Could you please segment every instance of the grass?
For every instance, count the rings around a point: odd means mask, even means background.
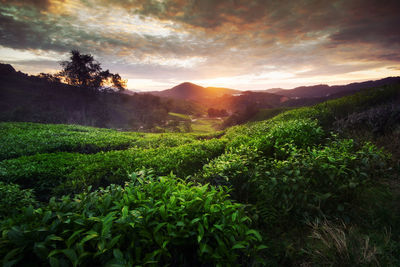
[[[191,118],[191,116],[189,115],[177,113],[169,112],[169,115],[173,117],[186,120],[190,120]]]
[[[192,125],[191,125],[193,133],[208,133],[213,132],[217,130],[219,125],[221,125],[222,121],[218,119],[211,119],[199,118],[194,121],[192,121]]]
[[[203,134],[206,133],[212,133],[219,129],[219,127],[222,123],[222,120],[213,118],[199,117],[194,117],[194,116],[171,112],[169,113],[171,120],[176,121],[176,125],[171,132],[179,130],[181,132],[187,132]],[[190,130],[184,127],[190,121]],[[171,127],[166,127],[167,131]]]

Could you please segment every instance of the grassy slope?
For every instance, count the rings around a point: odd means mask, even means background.
[[[197,117],[183,114],[170,112],[169,114],[171,120],[174,120],[179,122],[178,128],[183,132],[185,132],[184,123],[190,122],[190,132],[202,134],[215,132],[218,129],[222,122],[222,120],[218,119],[209,118],[201,117]]]
[[[109,130],[77,126],[9,123],[1,124],[1,143],[0,181],[19,183],[25,188],[32,188],[44,194],[58,194],[79,192],[88,185],[104,186],[110,183],[122,183],[128,179],[127,173],[144,167],[154,169],[157,175],[166,175],[172,171],[182,177],[192,175],[192,179],[217,185],[230,185],[233,189],[231,196],[239,202],[253,205],[254,209],[248,211],[255,225],[262,233],[269,250],[263,254],[264,262],[271,265],[310,264],[320,263],[333,264],[343,261],[350,265],[373,265],[377,262],[388,265],[399,263],[398,254],[400,247],[398,236],[399,216],[397,191],[390,193],[385,185],[396,182],[389,172],[382,172],[386,167],[371,165],[384,160],[385,156],[371,146],[364,147],[357,142],[358,135],[351,136],[356,142],[340,141],[328,134],[334,129],[333,122],[347,117],[351,113],[364,111],[399,97],[399,85],[371,90],[344,98],[330,101],[313,106],[286,111],[268,120],[230,128],[222,138],[208,141],[197,141],[197,139],[214,137],[211,135],[156,134],[123,133]],[[325,246],[340,235],[347,249],[344,255],[337,254],[340,248]],[[310,218],[321,218],[315,213],[315,205],[328,221],[321,223],[312,220],[304,224],[304,213]],[[337,185],[324,182],[334,171],[341,180],[334,181]],[[359,249],[371,254],[369,264],[366,257],[360,258]],[[209,131],[209,125],[199,121],[200,132],[204,126]],[[391,162],[391,168],[399,168],[399,162]],[[384,231],[393,232],[392,236],[385,235]],[[370,242],[370,246],[365,248],[365,242]],[[305,176],[316,180],[304,180]],[[367,180],[358,180],[367,175]],[[309,238],[317,234],[320,238]],[[100,152],[90,155],[80,154]],[[386,176],[384,181],[380,175]]]
[[[278,108],[268,109],[263,109],[259,110],[257,114],[252,118],[251,117],[251,121],[261,121],[270,119],[279,114],[288,110],[290,110],[290,108],[282,107]]]

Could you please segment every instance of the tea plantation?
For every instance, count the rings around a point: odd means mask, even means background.
[[[202,134],[156,134],[124,132],[72,125],[58,125],[27,123],[0,123],[0,256],[3,266],[339,266],[400,266],[400,216],[399,155],[396,149],[400,144],[400,85],[372,89],[350,96],[312,106],[288,110],[268,119],[230,128],[222,133]]]

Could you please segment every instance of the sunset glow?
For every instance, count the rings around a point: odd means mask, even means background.
[[[400,75],[400,5],[398,1],[261,1],[217,1],[139,0],[133,1],[111,0],[88,1],[66,0],[1,0],[0,13],[0,62],[11,64],[18,70],[32,74],[43,72],[54,72],[60,69],[59,62],[66,58],[71,48],[93,54],[105,68],[117,72],[128,81],[128,89],[147,91],[167,89],[186,80],[205,86],[218,86],[244,90],[265,89],[276,87],[291,88],[304,85],[323,84],[341,84]]]

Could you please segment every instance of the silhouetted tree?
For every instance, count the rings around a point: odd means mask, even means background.
[[[40,78],[52,83],[56,83],[60,82],[60,78],[56,75],[51,74],[47,73],[41,73],[37,76]]]
[[[77,50],[73,50],[69,53],[71,54],[69,61],[64,61],[60,63],[63,69],[58,75],[62,80],[71,85],[77,86],[88,89],[94,92],[109,90],[113,88],[117,90],[124,90],[126,86],[126,81],[121,78],[119,74],[115,74],[111,73],[107,70],[103,71],[99,62],[96,61],[92,55],[88,54],[82,54]]]

